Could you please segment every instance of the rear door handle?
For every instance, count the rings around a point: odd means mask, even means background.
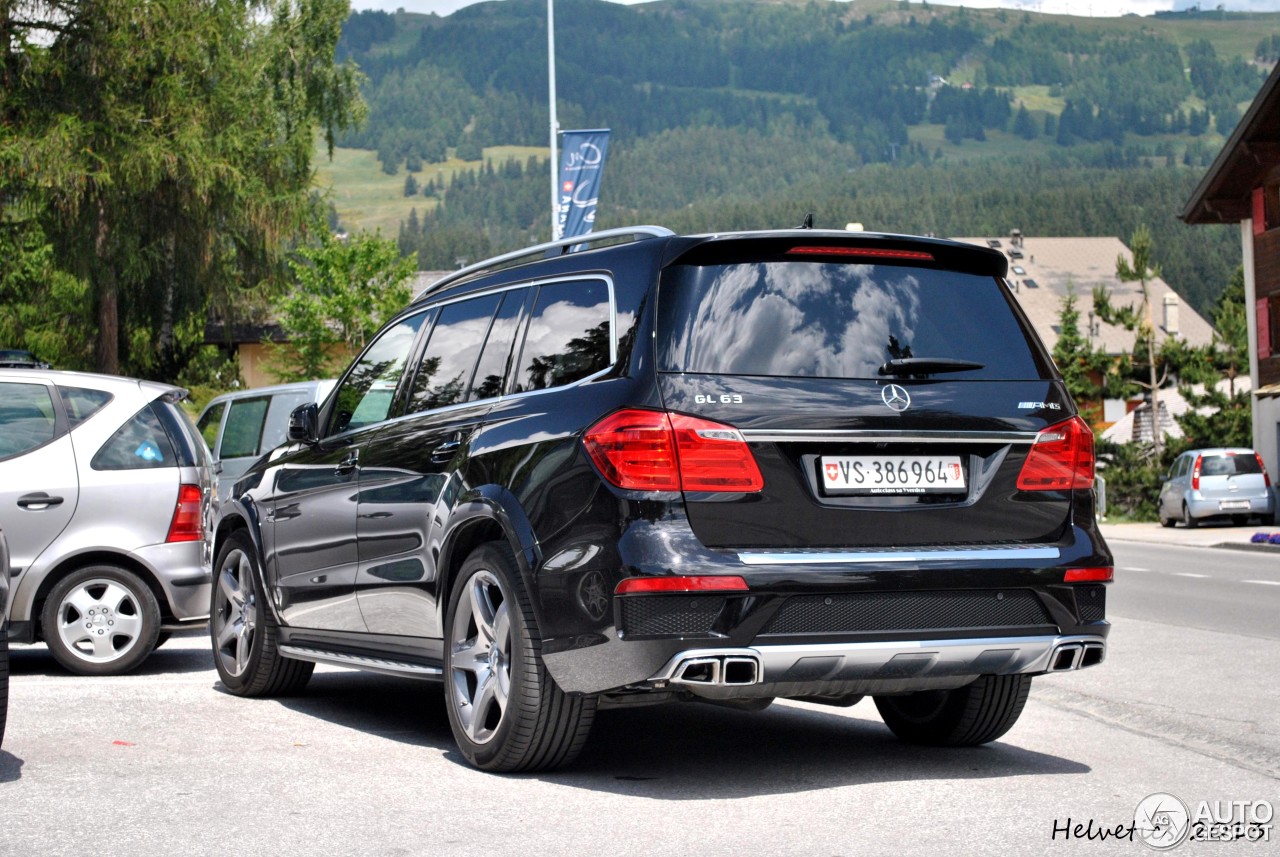
[[[436,462],[444,461],[451,457],[461,446],[461,440],[453,440],[444,443],[438,446],[432,451],[431,456],[432,460]]]
[[[353,450],[335,466],[335,473],[340,474],[345,474],[350,472],[356,468],[359,458],[359,450]]]
[[[64,502],[64,498],[55,496],[51,496],[43,492],[37,492],[24,495],[17,500],[17,505],[21,508],[33,511],[41,511],[53,507],[59,506]]]

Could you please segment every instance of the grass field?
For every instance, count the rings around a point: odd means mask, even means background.
[[[401,221],[407,219],[413,207],[421,213],[434,207],[437,201],[419,194],[409,198],[404,195],[406,172],[402,169],[395,175],[384,174],[373,150],[336,148],[331,162],[322,145],[317,153],[316,187],[336,206],[342,225],[349,229],[381,232],[384,237],[396,237]],[[502,146],[486,148],[482,161],[462,161],[452,158],[443,164],[425,164],[422,170],[414,175],[420,187],[434,179],[437,185],[449,183],[456,172],[483,168],[485,159],[499,165],[513,157],[523,165],[532,154],[544,160],[549,156],[547,147]]]

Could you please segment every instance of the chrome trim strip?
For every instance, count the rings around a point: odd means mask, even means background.
[[[1048,546],[1029,547],[956,549],[952,548],[908,548],[893,550],[815,551],[800,552],[778,551],[744,551],[738,553],[739,561],[748,566],[828,564],[857,564],[890,562],[1039,560],[1060,558],[1059,548]]]
[[[281,655],[295,659],[333,666],[397,676],[427,679],[439,679],[444,674],[440,668],[379,658],[333,652],[311,648],[288,645],[279,645],[278,650]]]
[[[989,673],[1005,675],[1048,672],[1054,652],[1064,645],[1091,645],[1105,650],[1106,638],[1092,635],[1044,636],[911,641],[781,645],[764,644],[735,649],[694,649],[677,653],[648,680],[654,682],[670,682],[680,666],[691,659],[757,657],[763,667],[758,683],[813,680],[836,680],[848,678],[876,678],[885,667],[897,678],[890,662],[901,656],[916,667],[911,671],[915,677],[926,677],[931,673],[962,674],[971,666],[978,674]],[[822,663],[820,675],[807,668],[803,679],[788,675],[797,666]]]
[[[931,444],[938,443],[987,443],[992,442],[1026,444],[1035,443],[1037,432],[956,432],[944,435],[934,432],[863,430],[840,430],[824,431],[802,430],[740,430],[747,441],[768,442],[907,442]]]

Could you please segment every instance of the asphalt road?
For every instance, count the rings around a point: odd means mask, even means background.
[[[1114,629],[1107,662],[1089,671],[1038,678],[1023,718],[1003,740],[981,749],[938,751],[902,745],[883,727],[870,700],[846,710],[786,702],[753,714],[699,704],[601,712],[584,755],[570,771],[530,776],[495,776],[470,770],[454,752],[439,690],[431,685],[336,670],[320,670],[303,696],[281,700],[243,700],[220,691],[204,637],[175,637],[136,674],[105,680],[63,674],[40,646],[14,650],[9,727],[0,759],[0,855],[471,855],[759,855],[1095,854],[1146,853],[1139,842],[1066,839],[1063,824],[1092,823],[1092,830],[1131,824],[1137,804],[1154,791],[1170,792],[1186,801],[1266,799],[1280,805],[1279,644],[1274,627],[1255,628],[1256,617],[1274,613],[1273,586],[1245,582],[1265,578],[1278,557],[1200,548],[1115,542],[1119,577],[1109,596]],[[1273,843],[1187,843],[1178,851],[1227,855],[1277,853]]]

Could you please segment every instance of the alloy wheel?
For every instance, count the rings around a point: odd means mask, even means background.
[[[59,603],[55,632],[68,651],[85,662],[103,664],[118,660],[131,651],[138,643],[144,629],[141,606],[135,593],[115,580],[104,578],[90,578],[73,587]]]
[[[211,617],[216,653],[224,670],[231,675],[241,677],[247,670],[257,627],[257,602],[253,579],[253,566],[245,551],[235,549],[225,556],[217,577],[214,609]]]
[[[481,570],[472,575],[458,599],[450,629],[450,668],[449,685],[450,701],[468,738],[477,745],[491,741],[504,720],[511,689],[512,633],[509,598],[498,578],[489,570]]]

